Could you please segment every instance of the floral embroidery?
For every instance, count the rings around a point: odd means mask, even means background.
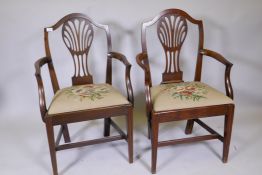
[[[81,101],[86,98],[91,100],[93,101],[101,99],[103,99],[107,93],[108,94],[110,92],[109,88],[108,88],[105,86],[87,85],[81,85],[83,86],[78,86],[72,87],[66,90],[65,92],[68,96],[69,97],[75,97],[79,99]]]
[[[201,99],[206,98],[205,96],[208,92],[208,91],[204,85],[196,83],[188,83],[184,82],[186,83],[180,83],[170,84],[166,85],[165,91],[166,89],[175,99],[179,98],[181,100],[189,100],[198,101]]]

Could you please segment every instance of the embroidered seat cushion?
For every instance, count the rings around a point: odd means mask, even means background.
[[[50,105],[48,112],[49,115],[61,113],[77,111],[91,109],[107,107],[119,105],[124,105],[129,104],[129,101],[120,93],[110,85],[108,84],[90,84],[88,85],[79,85],[66,88],[59,90],[55,95]]]
[[[159,111],[165,111],[170,110],[200,107],[217,105],[226,104],[232,104],[233,100],[217,90],[203,83],[199,82],[181,82],[183,83],[178,83],[162,84],[157,86],[151,87],[151,93],[154,111],[158,112]]]

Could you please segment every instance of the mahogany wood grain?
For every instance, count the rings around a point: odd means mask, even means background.
[[[145,79],[144,78],[145,87],[146,109],[146,113],[148,120],[148,137],[151,138],[152,148],[151,173],[156,173],[157,151],[159,147],[177,144],[200,141],[213,139],[217,139],[223,142],[223,152],[222,161],[227,163],[233,120],[234,108],[234,104],[224,104],[212,106],[206,106],[194,108],[190,108],[156,112],[153,108],[153,102],[152,102],[150,89],[152,86],[152,80],[150,68],[147,47],[147,42],[146,31],[156,23],[156,33],[164,51],[165,57],[165,69],[162,75],[162,83],[172,83],[183,82],[183,73],[180,69],[179,61],[180,59],[180,51],[187,35],[188,27],[188,22],[195,24],[198,28],[198,51],[196,60],[196,64],[194,81],[201,81],[202,66],[203,60],[203,56],[207,56],[212,58],[225,65],[225,87],[227,96],[233,99],[233,90],[230,79],[230,72],[233,64],[228,61],[228,60],[218,53],[204,48],[204,36],[203,23],[201,20],[197,20],[193,18],[185,12],[179,9],[168,9],[163,11],[153,19],[142,24],[141,38],[142,52],[137,55],[136,59],[137,63],[144,71]],[[194,122],[196,122],[210,133],[210,135],[199,136],[179,139],[159,142],[158,140],[159,124],[162,123],[174,121],[178,121],[181,120],[187,120],[187,123],[185,131],[186,134],[191,134],[193,128]],[[215,116],[219,116],[221,115],[225,115],[224,137],[222,136],[199,119],[200,118]]]
[[[66,16],[59,20],[57,23],[50,27],[44,28],[44,34],[45,50],[46,56],[40,59],[35,62],[35,75],[37,80],[40,110],[42,119],[46,126],[51,159],[54,175],[58,174],[56,155],[56,151],[73,148],[119,140],[123,139],[127,141],[128,145],[128,152],[129,162],[133,163],[133,109],[134,101],[132,85],[130,77],[131,65],[123,54],[114,52],[112,50],[111,35],[108,26],[96,23],[86,15],[78,13],[74,13]],[[72,85],[93,84],[93,77],[89,71],[88,62],[88,55],[94,36],[94,29],[95,27],[102,30],[106,33],[107,45],[107,55],[104,56],[107,58],[106,79],[106,83],[112,84],[112,59],[116,59],[122,62],[125,67],[125,82],[129,104],[100,108],[49,115],[46,104],[44,87],[41,72],[42,66],[48,66],[49,72],[54,93],[56,93],[60,88],[55,71],[49,46],[49,33],[61,28],[62,28],[62,39],[64,42],[72,57],[74,68],[74,74],[72,77]],[[71,143],[68,127],[68,124],[98,119],[101,119],[104,118],[104,138],[78,142],[76,143]],[[127,124],[127,135],[115,124],[111,118],[114,116],[125,116]],[[116,136],[110,136],[110,126],[113,126],[120,134]],[[54,126],[61,125],[56,141],[54,135]],[[66,144],[59,145],[62,135],[64,138]]]

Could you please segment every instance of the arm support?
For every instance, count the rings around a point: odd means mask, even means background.
[[[234,95],[233,97],[233,90],[230,79],[230,75],[231,69],[233,65],[232,63],[228,61],[228,60],[218,53],[210,50],[204,49],[200,50],[200,52],[202,55],[208,56],[212,58],[213,58],[226,66],[225,73],[225,83],[226,95],[232,99],[233,99]]]
[[[50,62],[50,59],[48,57],[44,57],[42,58],[41,58],[35,62],[35,75],[37,80],[38,88],[39,100],[40,110],[43,122],[44,121],[45,121],[44,117],[45,117],[47,111],[46,104],[44,88],[42,79],[41,74],[41,67],[46,64]]]
[[[110,83],[111,85],[112,67],[112,58],[114,58],[122,62],[125,66],[126,67],[125,72],[125,80],[127,92],[129,103],[130,101],[132,105],[134,105],[134,101],[133,90],[130,77],[131,64],[128,61],[124,55],[116,52],[109,52],[108,55],[108,59],[107,70],[109,75],[107,75],[107,83]]]
[[[147,111],[147,115],[150,116],[150,112],[152,111],[152,102],[150,89],[152,86],[150,74],[150,70],[149,66],[148,57],[147,53],[141,53],[137,55],[136,60],[138,65],[144,70],[145,76],[145,89],[146,101],[147,107],[146,105]]]

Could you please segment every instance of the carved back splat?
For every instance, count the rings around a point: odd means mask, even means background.
[[[179,61],[180,51],[187,34],[187,24],[186,19],[181,16],[171,14],[167,14],[167,15],[161,17],[157,25],[157,31],[158,37],[161,43],[165,53],[166,61],[166,65],[164,73],[162,74],[163,82],[170,81],[182,81],[182,72],[179,67]]]
[[[200,52],[203,47],[204,39],[203,25],[201,20],[197,20],[193,18],[185,12],[179,9],[168,9],[163,11],[153,19],[149,21],[142,24],[142,35],[141,39],[142,45],[142,52],[147,54],[147,40],[146,33],[147,29],[157,23],[157,34],[165,53],[165,57],[166,63],[165,69],[162,75],[162,83],[179,82],[183,81],[183,73],[180,69],[179,64],[180,54],[181,48],[187,35],[188,29],[187,21],[198,26],[199,32],[198,52],[196,68],[195,75],[195,81],[200,81],[202,65],[202,55]],[[150,85],[152,83],[151,79],[151,75],[149,73],[149,78],[148,80]],[[148,64],[148,70],[150,70],[150,66]],[[148,58],[144,59],[148,62]]]
[[[93,40],[94,34],[93,27],[89,20],[88,20],[84,18],[72,18],[64,23],[62,27],[62,34],[63,40],[66,46],[70,52],[72,56],[74,63],[74,67],[75,69],[73,78],[72,76],[72,81],[73,85],[80,84],[92,83],[93,81],[92,75],[89,73],[88,66],[88,54]]]
[[[61,27],[62,29],[62,37],[65,44],[72,56],[74,64],[74,74],[72,78],[72,84],[74,85],[89,84],[93,83],[93,78],[89,71],[88,66],[88,55],[94,36],[94,28],[105,31],[107,42],[107,53],[111,52],[112,48],[111,35],[108,26],[97,23],[87,16],[83,14],[79,13],[73,13],[66,16],[61,19],[51,27],[46,27],[44,31],[45,51],[47,56],[50,61],[49,66],[52,84],[55,92],[60,89],[58,83],[56,74],[53,66],[51,53],[49,45],[49,33],[55,31]],[[111,74],[106,77],[110,78]]]

